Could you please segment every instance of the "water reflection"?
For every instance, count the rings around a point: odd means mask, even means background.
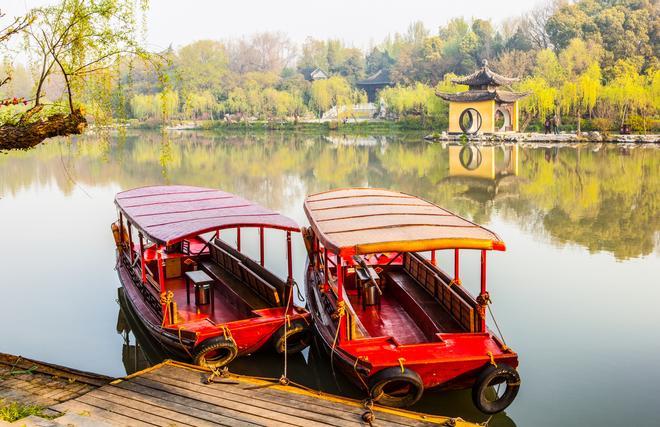
[[[99,143],[95,137],[89,136],[49,143],[31,151],[0,156],[0,194],[13,194],[34,184],[54,183],[67,195],[77,186],[117,183],[121,188],[160,183],[176,183],[215,187],[240,194],[302,220],[300,202],[305,194],[344,186],[370,186],[391,188],[419,195],[480,222],[489,223],[494,211],[522,224],[534,224],[528,230],[556,244],[576,243],[593,251],[608,251],[621,260],[651,254],[658,245],[660,218],[657,214],[660,189],[660,156],[657,149],[582,146],[556,148],[520,148],[516,145],[488,147],[431,144],[394,137],[309,136],[278,133],[223,135],[200,132],[175,133],[135,132]]]

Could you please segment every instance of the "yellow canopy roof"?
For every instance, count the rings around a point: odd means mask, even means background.
[[[325,247],[344,256],[385,252],[411,252],[453,248],[466,249],[505,250],[504,242],[493,232],[423,199],[407,194],[381,189],[359,188],[333,190],[308,196],[304,204],[304,210],[316,235]]]

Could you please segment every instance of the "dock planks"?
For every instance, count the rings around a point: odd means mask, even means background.
[[[354,426],[367,425],[362,419],[365,408],[357,401],[307,390],[294,386],[285,386],[262,380],[230,374],[210,384],[204,384],[210,372],[195,366],[171,361],[166,362],[93,390],[67,401],[50,407],[55,411],[82,414],[111,425],[134,426],[175,426],[179,425],[202,426],[294,426],[299,427]],[[447,424],[448,418],[421,414],[389,408],[374,407],[375,426],[410,427]],[[476,426],[461,420],[456,420],[455,426]]]
[[[29,405],[35,405],[47,408],[62,402],[79,397],[101,386],[110,382],[112,378],[71,369],[22,357],[0,353],[0,401],[7,403],[14,401]]]

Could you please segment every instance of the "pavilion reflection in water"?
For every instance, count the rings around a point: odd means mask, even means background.
[[[492,146],[481,146],[473,144],[464,145],[448,145],[449,167],[449,174],[443,181],[449,183],[463,185],[468,188],[462,195],[474,200],[485,201],[500,199],[517,195],[518,190],[519,154],[519,147],[515,144]]]

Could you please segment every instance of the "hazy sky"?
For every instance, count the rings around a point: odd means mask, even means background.
[[[367,47],[371,44],[380,42],[389,33],[405,31],[410,22],[421,20],[433,32],[453,17],[479,18],[490,19],[497,23],[508,17],[520,15],[534,7],[538,0],[508,0],[504,1],[484,0],[336,0],[329,1],[298,0],[150,0],[150,9],[148,13],[148,43],[152,49],[164,48],[171,44],[177,47],[195,40],[207,38],[216,39],[234,38],[262,31],[282,31],[299,43],[309,36],[317,38],[339,38],[358,47]],[[54,0],[0,0],[0,8],[10,16],[23,13],[31,7],[54,2]]]

